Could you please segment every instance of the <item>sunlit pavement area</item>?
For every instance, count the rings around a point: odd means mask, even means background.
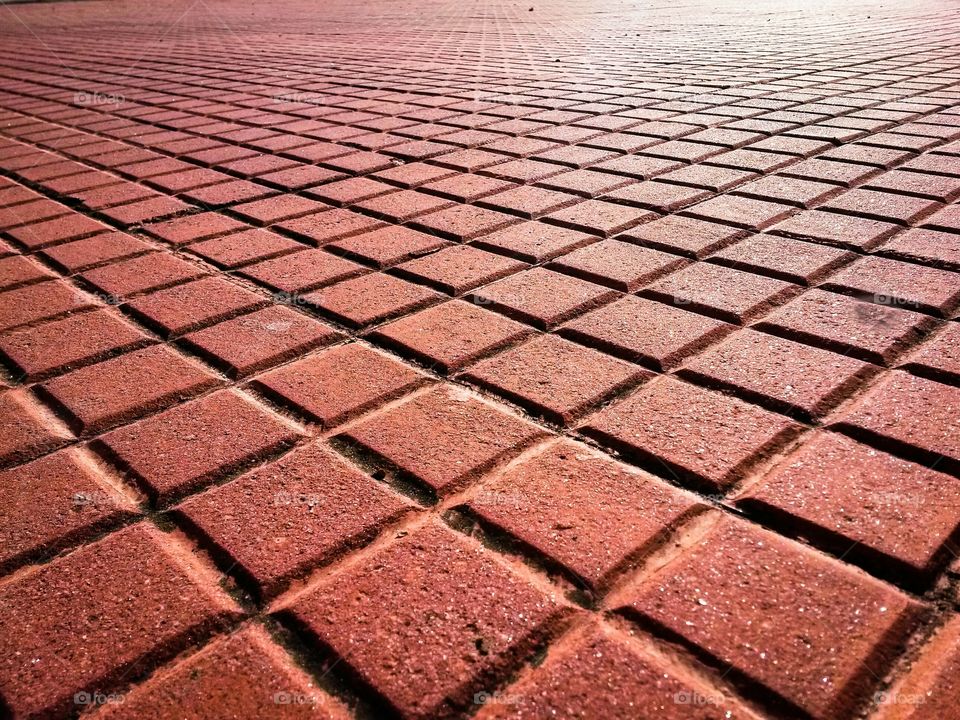
[[[0,13],[0,716],[19,718],[408,718],[949,720],[960,717],[960,157],[960,5],[947,2],[328,1],[93,1],[4,4]]]

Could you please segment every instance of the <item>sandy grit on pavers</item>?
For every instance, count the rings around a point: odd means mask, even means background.
[[[876,669],[883,666],[920,617],[921,605],[893,588],[773,534],[725,517],[685,554],[623,595],[626,612],[638,615],[704,656],[707,662],[727,667],[745,683],[759,683],[774,692],[770,707],[785,714],[799,710],[823,719],[845,715],[865,687],[876,683]],[[844,627],[844,643],[837,642],[836,627]],[[782,628],[778,634],[770,633],[774,625]],[[752,594],[762,592],[762,603]]]
[[[960,20],[941,2],[619,4],[545,0],[535,4],[333,0],[266,4],[117,1],[105,3],[13,3],[0,18],[0,644],[0,717],[54,720],[221,718],[447,719],[950,720],[956,715],[960,593],[960,53]]]
[[[156,529],[142,523],[87,546],[66,557],[4,584],[0,590],[5,610],[0,625],[4,646],[11,650],[0,668],[0,684],[6,701],[17,715],[61,715],[76,705],[76,692],[107,695],[123,685],[128,666],[141,661],[167,659],[240,615],[239,609],[211,580],[216,578],[196,567]],[[21,657],[31,657],[29,668],[24,668]]]
[[[574,611],[487,555],[482,546],[438,525],[429,525],[408,536],[403,537],[314,592],[306,594],[285,611],[319,641],[350,657],[348,670],[378,694],[391,707],[406,717],[456,716],[501,672],[520,666],[535,651],[536,645]],[[431,617],[431,630],[425,634],[418,629],[423,616]]]

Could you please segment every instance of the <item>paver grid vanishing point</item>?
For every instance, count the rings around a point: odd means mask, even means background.
[[[960,719],[960,204],[960,16],[956,2],[654,2],[278,2],[96,1],[3,5],[0,24],[0,716],[20,718],[762,718],[922,720]]]

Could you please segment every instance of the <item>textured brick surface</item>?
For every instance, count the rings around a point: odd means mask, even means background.
[[[650,374],[628,363],[555,336],[547,335],[528,342],[475,365],[465,374],[466,378],[525,407],[535,414],[561,424],[567,424],[593,406],[639,382]]]
[[[100,310],[92,312],[69,316],[62,319],[8,333],[0,339],[0,352],[15,369],[27,379],[33,380],[52,374],[68,371],[74,367],[89,363],[106,356],[132,349],[149,342],[148,336],[109,310]]]
[[[728,322],[741,324],[761,314],[796,293],[796,288],[789,283],[709,263],[697,263],[670,275],[645,289],[643,295],[665,302],[709,315]]]
[[[960,667],[960,619],[955,614],[929,643],[923,655],[902,683],[879,695],[880,712],[877,716],[885,720],[934,720],[954,713],[960,698],[960,688],[956,682]]]
[[[400,516],[409,507],[406,503],[320,445],[314,444],[299,449],[270,464],[188,500],[176,508],[176,512],[213,542],[220,552],[229,558],[228,565],[236,564],[260,592],[272,594],[285,582],[312,567],[328,561],[373,537],[379,528]],[[262,502],[250,504],[250,496],[262,497]]]
[[[220,391],[161,413],[153,417],[103,435],[98,441],[120,466],[136,479],[157,502],[166,504],[171,498],[236,470],[295,441],[299,435],[296,430],[252,404],[249,400],[231,391]]]
[[[959,22],[945,2],[632,3],[392,1],[258,4],[120,1],[109,3],[13,3],[0,22],[0,621],[0,716],[26,717],[707,718],[870,720],[952,717],[956,698],[948,640],[957,606],[960,346],[960,116],[957,111]],[[746,545],[724,538],[712,555],[697,548],[734,518]],[[904,592],[931,617],[906,636]],[[577,608],[568,625],[554,623],[561,598]],[[244,607],[225,611],[224,589]],[[177,570],[160,582],[155,566]]]
[[[960,325],[952,322],[940,333],[922,347],[904,364],[915,373],[957,384],[960,377]]]
[[[319,308],[341,323],[354,327],[361,327],[385,321],[439,301],[444,297],[433,290],[381,273],[376,273],[344,281],[303,296],[304,301]]]
[[[0,471],[0,481],[13,502],[0,507],[0,543],[3,549],[0,553],[0,571],[6,571],[83,541],[106,529],[134,516],[134,505],[112,487],[89,459],[72,450],[63,450],[8,470]]]
[[[29,396],[25,392],[8,391],[0,394],[0,462],[5,463],[15,461],[21,462],[65,443],[72,436],[65,428],[54,426],[49,421],[48,413]]]
[[[801,239],[866,250],[873,248],[898,231],[898,226],[891,223],[854,215],[845,215],[817,210],[813,210],[797,214],[769,229],[769,233],[780,234]]]
[[[724,519],[697,544],[626,596],[629,608],[747,678],[765,686],[778,695],[781,713],[798,707],[814,717],[826,719],[849,714],[852,699],[872,685],[889,662],[895,645],[903,639],[920,608],[916,602],[894,589],[776,535],[732,519]],[[845,627],[843,644],[836,642],[836,627]],[[763,592],[764,603],[751,600],[754,592]],[[780,626],[779,633],[769,634],[771,623]]]
[[[525,268],[521,262],[473,247],[460,245],[446,248],[422,258],[413,259],[398,266],[394,271],[405,277],[425,283],[447,293],[459,295],[469,290]]]
[[[141,524],[110,536],[71,555],[4,585],[0,591],[5,611],[0,621],[0,636],[8,650],[0,667],[0,688],[9,707],[19,716],[64,714],[77,708],[76,693],[108,695],[125,682],[127,666],[152,658],[165,659],[214,630],[217,625],[240,612],[223,592],[210,584],[210,576],[177,555],[174,547],[167,549],[161,532]]]
[[[147,243],[126,233],[115,232],[113,233],[104,233],[44,249],[40,252],[40,256],[52,263],[60,270],[69,273],[79,271],[105,263],[115,261],[142,254],[151,249]]]
[[[408,401],[347,430],[345,438],[372,452],[440,494],[452,491],[520,452],[523,448],[542,436],[543,432],[534,426],[477,399],[462,389],[449,388],[433,390]]]
[[[960,269],[960,234],[950,233],[921,228],[916,228],[907,231],[885,244],[882,250],[882,254],[899,259],[918,262],[956,271]]]
[[[237,233],[196,243],[191,246],[189,251],[220,267],[234,269],[257,261],[288,254],[304,248],[302,244],[264,229],[254,228]]]
[[[210,324],[226,317],[255,309],[267,302],[265,298],[219,277],[208,277],[134,299],[125,305],[124,309],[142,322],[152,327],[165,336],[175,336]]]
[[[41,386],[43,394],[62,408],[71,422],[82,432],[92,433],[121,421],[132,419],[209,388],[218,382],[217,378],[207,370],[162,346],[152,346],[86,367],[47,382]]]
[[[109,226],[79,214],[72,214],[61,217],[18,227],[7,231],[10,236],[27,247],[33,249],[40,248],[57,243],[86,237],[109,230]]]
[[[664,540],[669,528],[697,506],[694,497],[676,490],[635,468],[615,462],[581,445],[562,441],[539,454],[528,459],[487,484],[469,504],[470,509],[486,522],[504,530],[549,557],[590,588],[601,586],[610,575]]]
[[[603,237],[607,237],[621,232],[645,220],[653,219],[655,215],[649,211],[595,199],[589,199],[569,208],[555,212],[547,216],[547,220],[555,224]]]
[[[596,238],[584,232],[566,227],[548,225],[538,222],[526,222],[493,233],[480,238],[475,242],[478,246],[509,255],[526,262],[541,262],[565,253],[595,241]]]
[[[116,720],[133,717],[155,720],[168,717],[168,708],[175,707],[192,717],[204,720],[214,720],[225,714],[282,720],[310,717],[321,717],[339,720],[348,717],[343,708],[305,673],[294,665],[283,649],[276,645],[265,630],[254,625],[229,636],[217,639],[195,654],[173,665],[134,691],[125,695],[122,703],[107,704],[94,715],[98,720]]]
[[[466,241],[518,222],[519,218],[499,211],[470,205],[453,205],[443,210],[418,217],[412,224],[424,230],[453,240]]]
[[[183,337],[184,344],[220,367],[231,376],[244,376],[312,349],[335,341],[340,336],[325,324],[282,306],[272,306],[216,324]]]
[[[16,255],[0,260],[0,289],[6,289],[34,283],[44,279],[48,279],[56,276],[37,263],[25,257]]]
[[[927,199],[865,189],[854,189],[837,197],[826,204],[825,208],[859,216],[907,225],[919,220],[939,208],[937,203]]]
[[[906,348],[914,345],[936,323],[929,317],[896,307],[867,303],[844,295],[816,290],[812,290],[766,316],[756,326],[798,341],[821,346],[843,355],[848,355],[879,364],[887,364]]]
[[[693,257],[701,257],[747,235],[747,231],[729,226],[693,218],[672,215],[638,226],[623,235],[640,244],[667,251]]]
[[[305,292],[361,274],[366,271],[364,267],[353,261],[339,257],[323,250],[316,249],[304,251],[278,258],[257,263],[243,268],[241,274],[284,294],[293,294]],[[281,295],[279,299],[297,299]]]
[[[770,276],[789,282],[808,285],[824,277],[843,264],[855,258],[853,254],[839,249],[767,235],[757,235],[710,255],[711,261],[735,269],[748,271]]]
[[[699,203],[689,208],[686,212],[690,216],[711,221],[724,223],[751,230],[761,230],[790,216],[793,210],[790,206],[766,200],[746,197],[722,196]]]
[[[210,212],[193,214],[162,222],[149,224],[144,227],[145,231],[163,240],[175,245],[182,245],[243,229],[247,227],[242,222],[218,213]]]
[[[895,578],[904,573],[927,574],[940,562],[952,556],[949,542],[960,526],[960,480],[871,448],[837,434],[824,433],[787,458],[770,476],[738,497],[739,506],[775,514],[781,523],[808,535],[818,534],[822,543],[840,553],[862,554],[885,574]],[[893,562],[896,571],[888,569]]]
[[[900,451],[917,452],[929,462],[937,462],[939,466],[956,467],[960,461],[960,388],[898,372],[889,375],[854,406],[841,420],[841,426],[854,434],[878,439],[897,446],[903,446]]]
[[[134,294],[163,288],[197,278],[205,274],[203,269],[179,258],[165,253],[152,253],[139,257],[87,271],[80,276],[84,279],[109,300],[118,299]]]
[[[563,335],[597,347],[609,353],[662,370],[670,368],[734,330],[734,326],[669,305],[638,297],[626,296],[620,300],[588,313],[561,326],[559,332]]]
[[[543,720],[558,717],[602,717],[614,720],[632,720],[639,711],[655,711],[657,716],[666,720],[685,720],[692,717],[703,720],[750,716],[733,701],[720,694],[702,687],[631,646],[628,640],[611,632],[592,629],[588,632],[576,634],[561,647],[553,648],[543,665],[500,694],[486,693],[491,698],[476,717],[486,720],[492,718],[515,718]]]
[[[683,375],[741,393],[746,397],[780,410],[804,417],[822,417],[876,372],[877,368],[853,358],[751,330],[742,330],[688,364],[680,371]]]
[[[62,282],[56,281],[50,281],[0,292],[0,331],[5,331],[94,306],[94,297],[79,291]]]
[[[346,209],[334,209],[305,216],[279,223],[277,227],[290,234],[319,246],[346,237],[370,230],[380,226],[382,222]]]
[[[960,306],[960,276],[940,269],[912,266],[909,276],[904,275],[902,263],[895,260],[876,257],[869,257],[854,262],[830,278],[823,286],[870,299],[874,302],[948,316]]]
[[[540,268],[535,268],[492,283],[473,292],[473,300],[478,304],[488,306],[505,314],[541,328],[548,328],[614,298],[616,294],[607,288],[599,285]]]
[[[685,264],[683,260],[667,253],[615,240],[605,240],[574,251],[553,261],[550,267],[590,281],[601,284],[626,292],[632,292],[657,278],[681,267]]]
[[[402,395],[423,383],[426,379],[414,370],[357,342],[327,350],[260,376],[254,382],[255,387],[295,409],[325,427],[336,425],[351,417]]]
[[[336,241],[326,246],[331,250],[378,267],[387,267],[418,256],[425,255],[444,247],[448,243],[435,237],[405,227],[387,226],[370,232]]]
[[[529,655],[534,645],[564,614],[564,607],[488,556],[481,546],[461,539],[448,530],[432,525],[385,548],[292,606],[289,611],[323,642],[349,658],[350,669],[406,717],[454,716],[456,707],[470,706],[476,692],[482,691],[490,678],[516,665]],[[390,638],[389,649],[382,647],[380,640]]]
[[[461,301],[453,301],[436,306],[384,325],[376,330],[373,337],[405,354],[409,354],[422,363],[435,367],[443,372],[452,372],[506,345],[517,341],[533,333],[532,329],[477,305]]]
[[[632,456],[650,468],[669,477],[723,490],[741,478],[747,469],[784,444],[799,428],[789,420],[725,395],[667,378],[651,382],[626,398],[598,412],[586,421],[584,431],[628,456]]]

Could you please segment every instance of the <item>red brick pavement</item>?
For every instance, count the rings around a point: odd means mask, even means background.
[[[0,13],[0,715],[18,718],[579,718],[952,720],[960,715],[960,105],[960,19],[952,2],[511,2],[120,0],[9,5]]]

